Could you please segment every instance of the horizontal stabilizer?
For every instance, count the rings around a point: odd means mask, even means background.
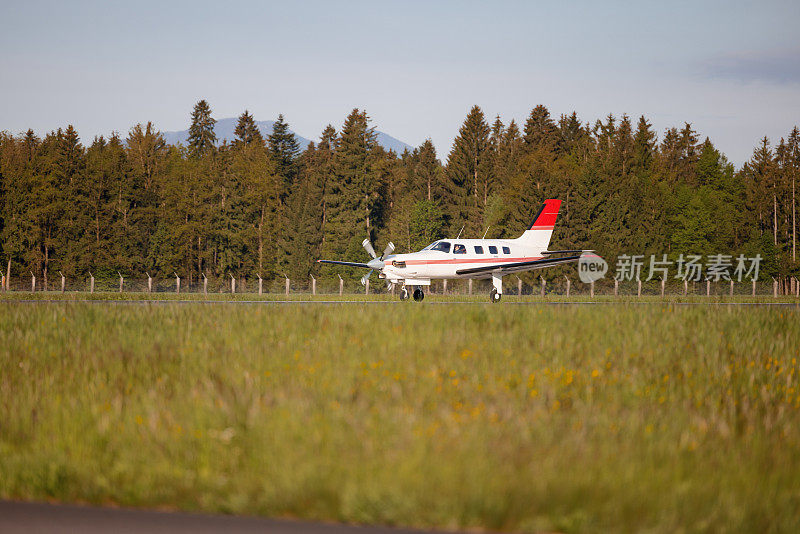
[[[588,252],[594,252],[594,250],[584,249],[579,249],[575,250],[559,250],[547,251],[543,251],[540,253],[544,255],[563,254],[576,254]]]

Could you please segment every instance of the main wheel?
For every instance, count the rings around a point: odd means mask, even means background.
[[[424,298],[424,293],[420,288],[416,288],[413,293],[413,299],[418,302],[422,301]]]
[[[399,295],[400,300],[406,300],[409,298],[409,294],[408,290],[404,287],[403,287],[400,292]]]
[[[492,288],[492,289],[490,293],[490,298],[491,302],[495,303],[500,301],[502,295],[498,292],[496,288]]]

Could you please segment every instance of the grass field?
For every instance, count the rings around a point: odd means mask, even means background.
[[[529,532],[676,531],[795,532],[800,528],[800,309],[784,308],[616,304],[596,307],[474,305],[464,306],[431,305],[427,302],[375,307],[361,304],[260,306],[185,304],[110,306],[76,302],[30,304],[0,299],[0,497],[84,502],[452,529],[470,528]]]

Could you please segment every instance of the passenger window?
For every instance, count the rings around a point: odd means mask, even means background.
[[[510,248],[505,246],[502,248],[504,254],[510,254]]]
[[[477,254],[483,254],[483,247],[481,246],[476,246],[474,247],[476,255]]]
[[[491,254],[497,254],[498,252],[497,247],[495,246],[490,246],[488,247],[490,255]]]
[[[466,252],[466,246],[462,244],[454,244],[453,249],[453,253],[456,254],[465,254]]]

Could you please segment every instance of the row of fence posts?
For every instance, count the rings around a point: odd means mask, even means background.
[[[789,281],[789,295],[800,296],[800,282],[793,276]],[[4,274],[1,281],[0,289],[10,291],[10,282]],[[90,293],[94,293],[95,285],[95,276],[89,271],[89,287]],[[175,272],[175,290],[179,295],[181,288],[181,277]],[[777,298],[779,294],[779,281],[773,278],[773,297]],[[61,278],[60,292],[65,292],[66,286],[66,278],[61,271],[58,271]],[[288,276],[284,274],[285,282],[285,294],[290,295],[291,282]],[[310,274],[312,295],[316,295],[317,279]],[[666,281],[662,276],[660,283],[660,296],[665,297]],[[540,296],[544,297],[546,290],[546,280],[540,276],[541,285],[540,290]],[[231,282],[230,286],[232,295],[236,293],[236,278],[230,273]],[[148,272],[147,292],[152,294],[153,284],[153,278]],[[36,275],[30,270],[31,277],[31,291],[36,292]],[[203,293],[207,295],[208,285],[208,277],[202,272],[203,282]],[[258,277],[258,294],[263,295],[263,279],[259,272]],[[118,270],[120,294],[124,291],[124,277]],[[521,296],[523,283],[521,278],[517,276],[517,294]],[[570,297],[571,280],[565,275],[566,285],[566,296]],[[343,295],[344,287],[344,280],[339,274],[339,296]],[[637,278],[637,296],[642,297],[642,280]],[[614,296],[619,296],[619,280],[614,278]],[[711,296],[711,280],[706,280],[706,296]],[[730,280],[729,296],[734,296],[735,281]],[[473,295],[473,279],[468,279],[468,294]],[[684,280],[684,296],[689,294],[688,281]],[[756,296],[756,281],[752,280],[752,296]],[[590,296],[594,298],[594,282],[590,282]],[[365,280],[365,294],[369,294],[369,279]],[[447,294],[447,280],[443,279],[443,294]],[[390,291],[394,295],[395,285],[391,284]]]

